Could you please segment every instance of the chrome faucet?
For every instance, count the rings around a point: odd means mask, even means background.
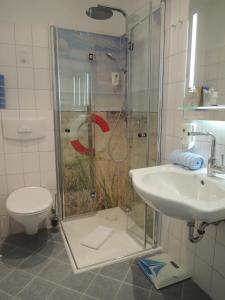
[[[212,133],[208,132],[196,132],[192,131],[194,132],[187,132],[188,136],[210,136],[212,140],[211,147],[211,152],[210,156],[208,160],[207,169],[207,176],[209,176],[211,177],[216,175],[216,173],[221,174],[225,174],[224,157],[224,155],[222,155],[222,162],[221,166],[219,165],[217,165],[217,161],[215,156],[216,144],[216,138]]]

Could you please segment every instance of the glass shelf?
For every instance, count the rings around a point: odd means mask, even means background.
[[[183,106],[178,108],[179,110],[190,111],[221,111],[225,110],[225,105],[219,105],[215,106]]]

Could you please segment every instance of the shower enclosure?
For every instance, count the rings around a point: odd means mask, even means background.
[[[161,73],[163,37],[164,6],[160,6],[153,12],[150,3],[142,9],[128,17],[128,30],[125,35],[119,37],[52,27],[52,43],[54,51],[53,62],[54,69],[55,115],[57,177],[58,189],[57,198],[58,208],[62,221],[62,227],[76,269],[80,270],[116,259],[134,255],[153,248],[157,247],[157,236],[158,216],[151,208],[147,207],[141,199],[134,192],[129,177],[129,169],[157,165],[160,160],[161,95],[162,71]],[[113,234],[99,250],[91,250],[80,245],[81,239],[100,224],[113,228]]]

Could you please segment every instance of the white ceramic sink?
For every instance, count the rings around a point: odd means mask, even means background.
[[[152,206],[157,210],[169,216],[180,219],[190,221],[204,221],[210,223],[225,219],[225,180],[219,178],[206,176],[206,172],[205,168],[200,171],[191,171],[185,170],[180,167],[172,165],[163,165],[161,166],[153,167],[131,170],[130,173],[134,188],[138,194],[148,205]]]

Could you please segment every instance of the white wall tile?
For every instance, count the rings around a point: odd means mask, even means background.
[[[17,66],[26,68],[24,67],[32,68],[33,66],[33,58],[32,47],[30,46],[25,46],[17,45],[16,48],[16,52]]]
[[[168,253],[179,265],[181,261],[181,245],[179,241],[175,238],[172,236],[170,236],[169,240],[168,249]]]
[[[52,108],[51,101],[51,94],[49,90],[37,90],[35,91],[36,103],[36,108],[39,110],[50,110]]]
[[[34,78],[33,69],[29,68],[18,68],[18,87],[21,89],[33,89],[34,87]]]
[[[14,44],[15,40],[14,33],[14,25],[13,23],[5,22],[0,22],[0,43],[10,44]]]
[[[30,89],[20,89],[19,92],[19,105],[20,109],[35,109],[36,107],[35,97],[34,90]]]
[[[15,26],[15,36],[16,44],[25,45],[31,46],[32,44],[32,34],[31,25],[26,23],[16,23]]]
[[[217,227],[217,231],[216,240],[225,246],[225,222],[221,222]]]
[[[16,89],[6,89],[6,105],[7,109],[18,109],[19,107],[18,94],[18,90]]]
[[[8,191],[9,193],[19,188],[24,187],[24,180],[23,173],[19,173],[17,174],[8,174],[7,177]]]
[[[225,247],[221,244],[217,242],[216,241],[215,253],[214,262],[214,266],[215,270],[219,272],[219,273],[225,277],[225,269],[224,265],[225,259]]]
[[[38,144],[37,140],[28,140],[26,141],[21,141],[21,147],[22,153],[30,153],[37,152],[38,150]]]
[[[25,186],[40,186],[41,184],[40,173],[38,172],[35,172],[31,173],[26,173],[24,174]]]
[[[55,171],[43,171],[45,172],[41,172],[41,186],[51,189],[55,189],[56,187],[56,175]]]
[[[41,152],[39,153],[40,157],[40,168],[42,172],[44,171],[48,171],[55,170],[55,157],[54,152]]]
[[[54,132],[52,131],[47,131],[46,134],[46,136],[38,141],[38,147],[39,151],[43,152],[44,151],[54,151],[55,148],[54,143]]]
[[[196,256],[194,266],[194,271],[193,278],[196,283],[199,284],[202,289],[207,293],[209,293],[211,284],[212,268],[210,267],[204,262]]]
[[[36,119],[37,113],[35,109],[28,109],[24,110],[21,110],[19,111],[20,115],[20,119],[28,120],[31,119]]]
[[[16,67],[5,66],[1,66],[1,75],[2,73],[5,77],[5,85],[7,89],[13,88],[11,89],[17,88],[17,72],[15,68]]]
[[[0,66],[15,66],[16,64],[15,46],[13,45],[4,44],[0,44]]]
[[[37,24],[32,24],[32,28],[33,44],[35,46],[43,47],[47,47],[49,46],[49,42],[48,31],[49,30],[48,26],[41,25]]]
[[[7,186],[7,180],[6,175],[0,175],[0,195],[7,195],[8,191]]]
[[[200,258],[204,261],[209,265],[211,266],[213,264],[214,254],[215,244],[215,240],[210,237],[207,235],[205,235],[201,241],[197,243],[197,252],[196,252],[199,258]]]
[[[181,251],[181,265],[191,274],[193,274],[194,268],[194,263],[195,257],[194,253],[187,248],[182,246]]]
[[[34,153],[24,153],[22,154],[23,164],[23,171],[26,173],[38,172],[39,170],[39,154],[36,152],[32,152]]]
[[[47,47],[35,47],[33,48],[34,62],[34,67],[37,68],[44,68],[48,69],[49,67],[49,51]]]
[[[225,290],[225,278],[221,276],[218,272],[214,271],[213,270],[212,280],[211,295],[212,293],[213,300],[224,300]]]
[[[16,153],[20,153],[21,151],[21,145],[20,141],[8,140],[10,139],[5,139],[3,140],[4,148],[4,152],[8,154]]]
[[[5,158],[3,154],[0,154],[0,175],[4,175],[5,173]]]
[[[6,161],[6,170],[7,174],[15,174],[22,173],[23,171],[23,167],[22,158],[21,154],[17,153],[13,154],[7,154],[5,155]]]
[[[49,70],[45,69],[35,69],[35,89],[44,90],[50,90],[51,86],[50,85],[50,77]]]

